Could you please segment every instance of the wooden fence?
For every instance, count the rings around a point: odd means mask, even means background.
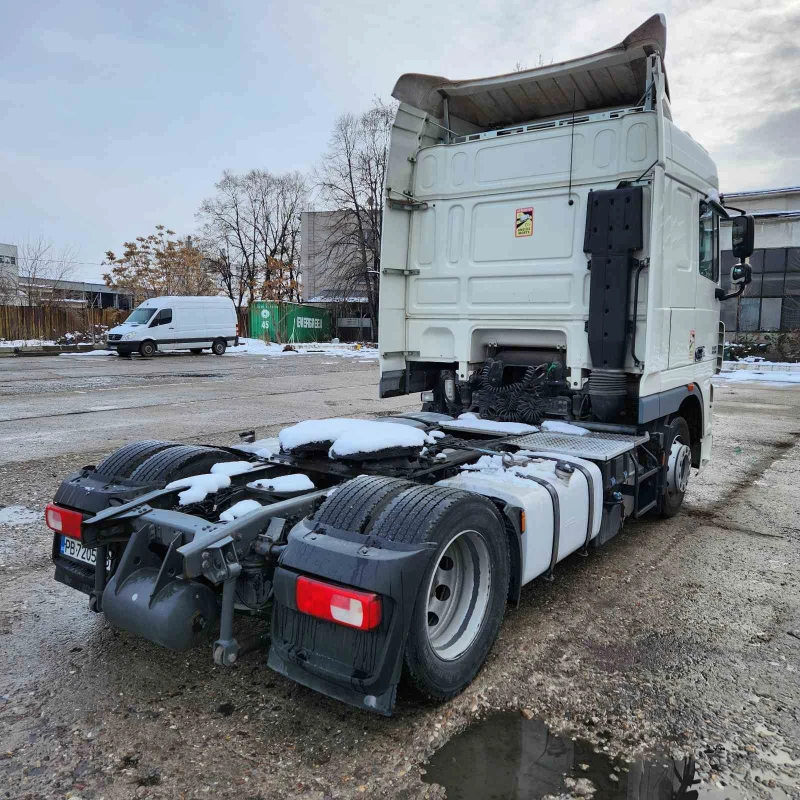
[[[102,309],[85,307],[77,306],[54,306],[38,307],[16,306],[0,306],[0,340],[26,340],[39,339],[56,341],[68,334],[77,335],[79,341],[91,341],[92,331],[98,336],[104,328],[120,324],[131,312],[110,308]]]

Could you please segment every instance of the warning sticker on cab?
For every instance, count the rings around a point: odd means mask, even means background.
[[[533,232],[534,211],[533,207],[516,209],[515,230],[515,237],[527,237],[532,236]]]

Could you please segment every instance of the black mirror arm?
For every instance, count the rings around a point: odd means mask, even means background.
[[[734,291],[726,293],[726,291],[718,286],[715,290],[715,298],[718,300],[723,301],[738,297],[743,293],[746,284],[740,283]]]

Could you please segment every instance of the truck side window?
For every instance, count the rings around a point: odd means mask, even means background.
[[[719,225],[718,218],[709,204],[701,201],[699,209],[699,271],[700,275],[717,283],[719,276],[719,249],[718,245],[719,235]]]
[[[172,313],[171,309],[161,309],[156,316],[150,326],[153,327],[161,325],[168,324],[172,322]]]

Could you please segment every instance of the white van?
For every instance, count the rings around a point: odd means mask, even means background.
[[[218,296],[167,296],[148,299],[132,312],[124,323],[109,330],[107,334],[107,346],[121,355],[129,355],[136,352],[145,357],[153,356],[157,351],[188,350],[197,353],[210,348],[215,355],[222,355],[229,344],[234,344],[238,336],[238,325],[236,311],[233,303],[229,298]]]

